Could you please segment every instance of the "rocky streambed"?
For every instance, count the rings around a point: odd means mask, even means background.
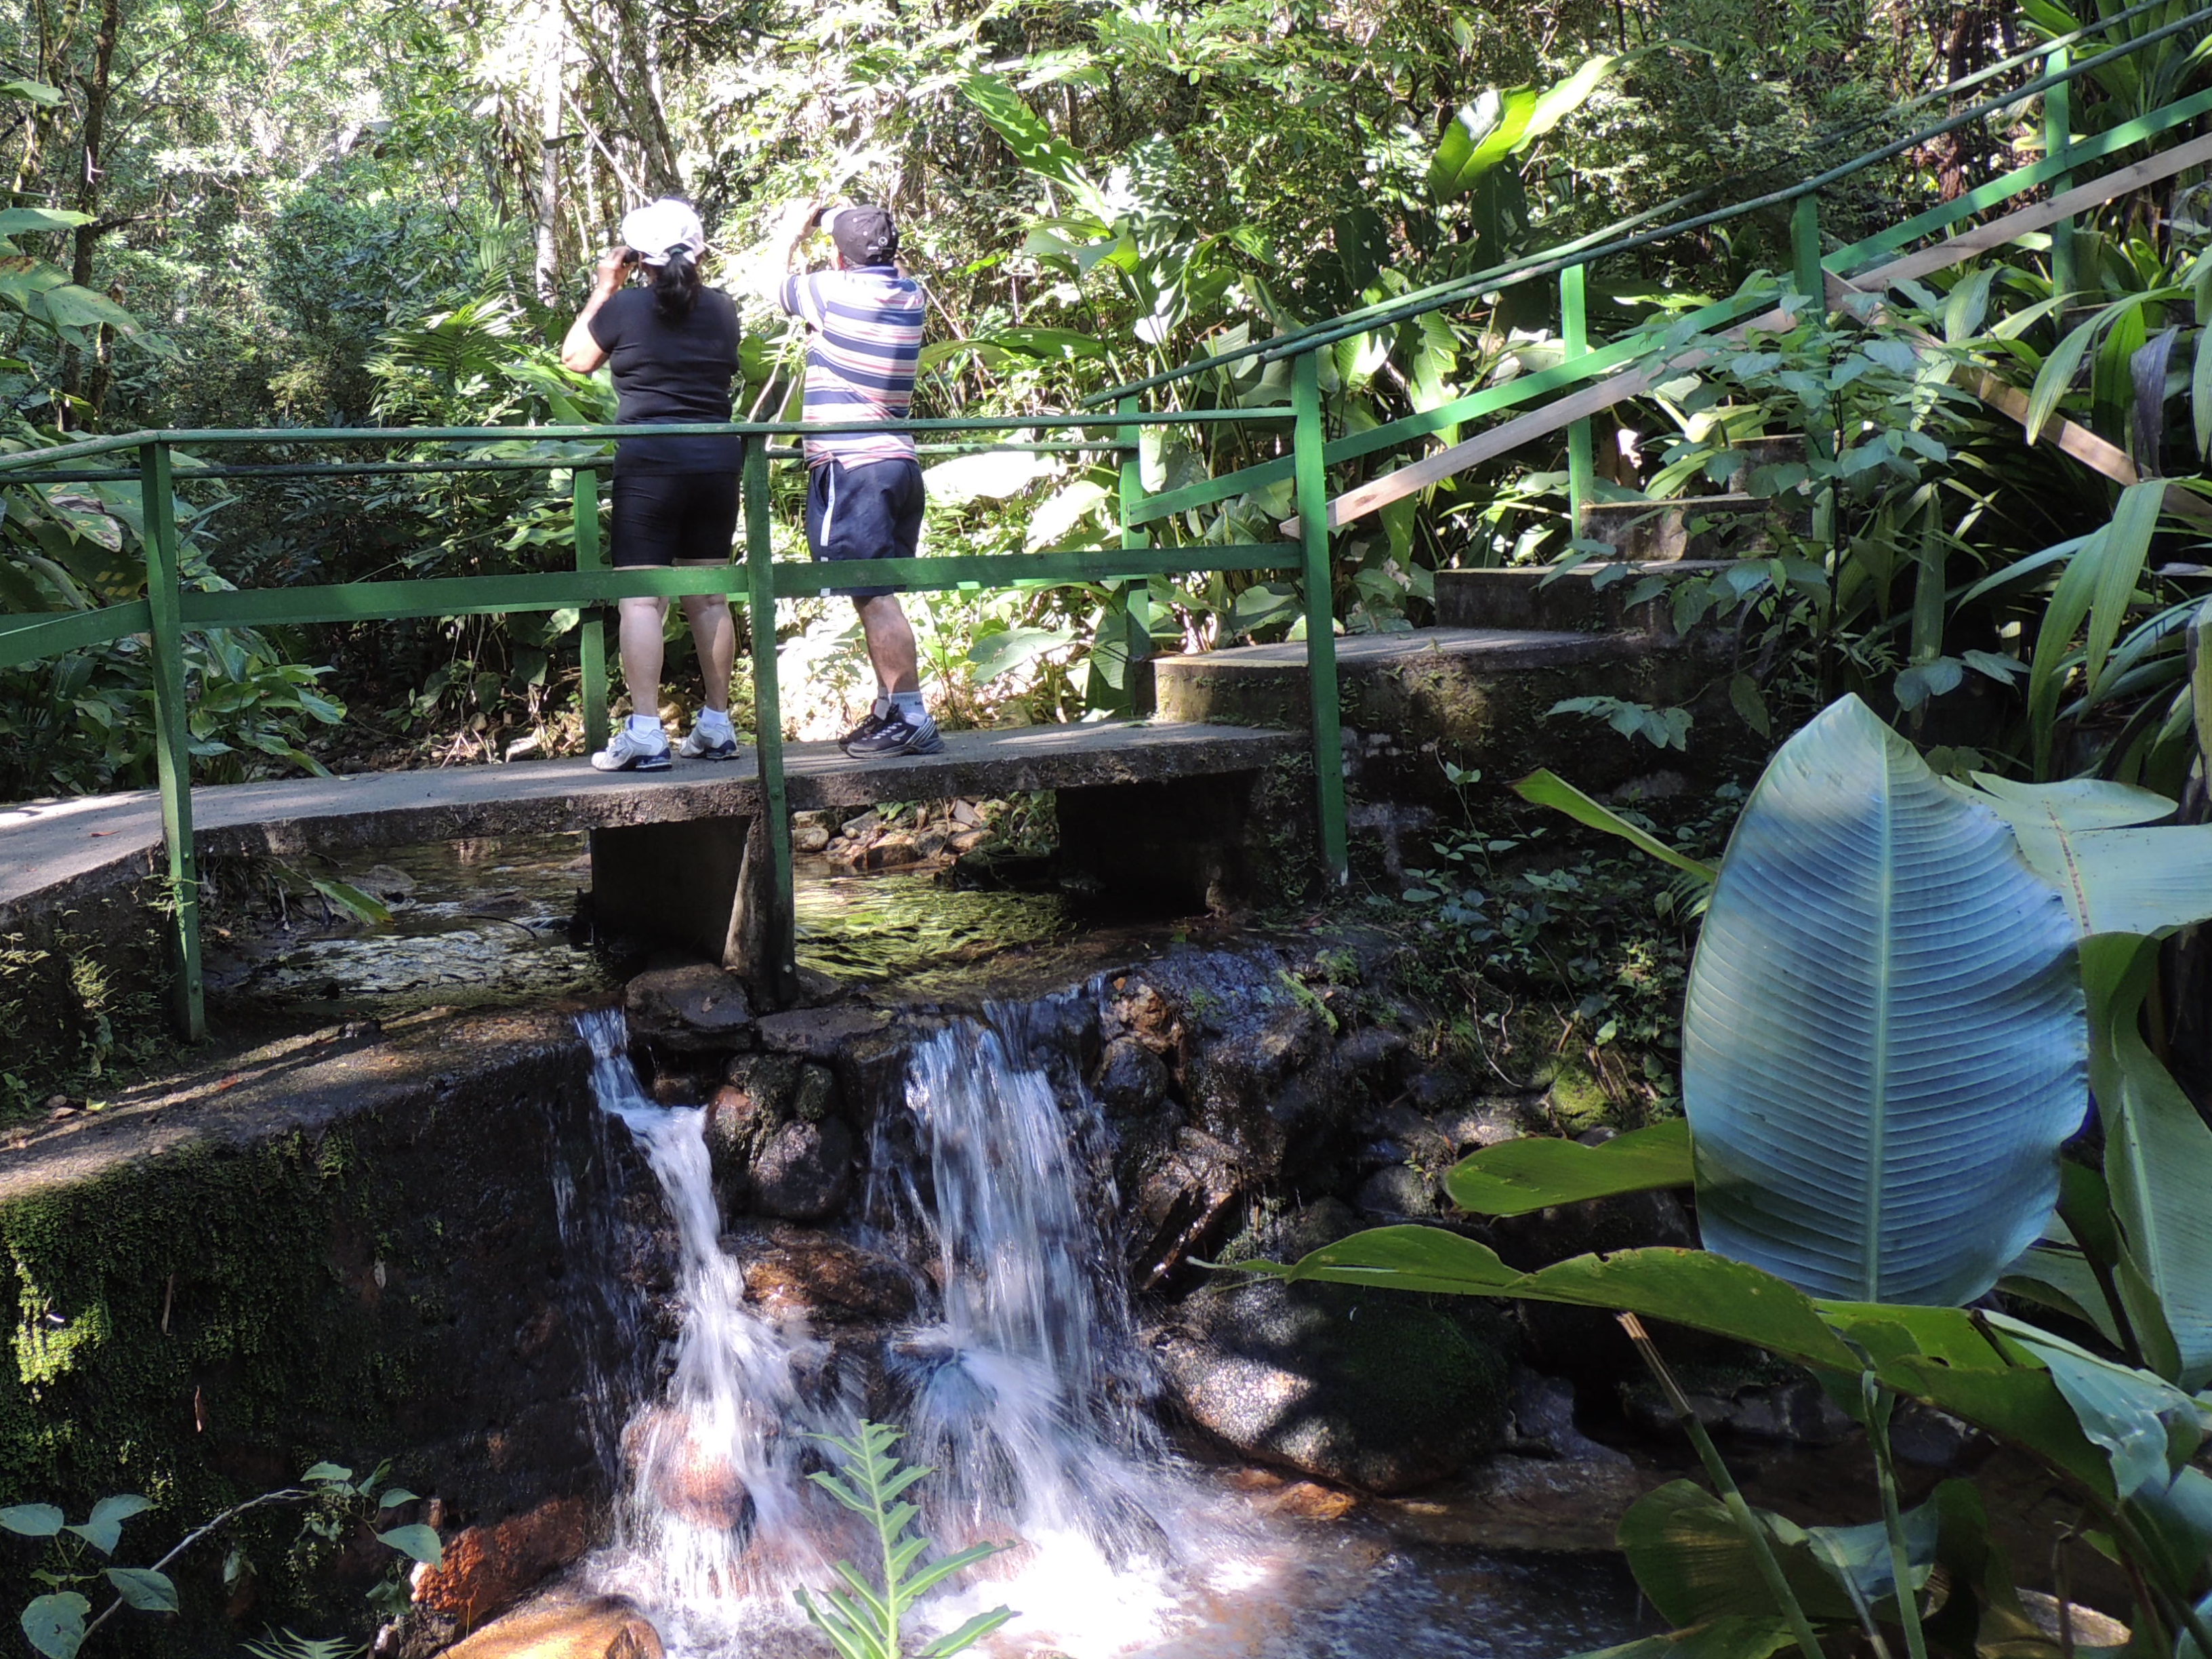
[[[269,1620],[366,1630],[362,1594],[386,1568],[370,1531],[417,1520],[441,1532],[445,1565],[416,1572],[380,1651],[484,1656],[504,1611],[567,1584],[527,1617],[605,1632],[594,1653],[641,1652],[635,1609],[584,1592],[647,1442],[687,1443],[653,1415],[688,1321],[676,1224],[634,1135],[592,1100],[574,1012],[616,998],[650,1100],[699,1109],[731,1294],[751,1316],[805,1336],[824,1379],[854,1409],[898,1420],[901,1349],[950,1271],[902,1238],[887,1212],[895,1171],[924,1208],[938,1201],[903,1104],[916,1052],[996,1003],[1014,1005],[1054,1097],[1083,1119],[1068,1166],[1101,1212],[1096,1276],[1127,1291],[1129,1358],[1108,1389],[1208,1492],[1300,1538],[1259,1599],[1301,1612],[1273,1623],[1232,1595],[1133,1651],[1201,1656],[1396,1653],[1550,1655],[1619,1639],[1637,1624],[1634,1595],[1608,1545],[1620,1510],[1688,1462],[1619,1334],[1601,1316],[1238,1278],[1206,1263],[1299,1254],[1373,1224],[1445,1220],[1529,1268],[1588,1250],[1692,1240],[1683,1202],[1664,1194],[1486,1224],[1442,1216],[1441,1176],[1468,1149],[1553,1127],[1548,1101],[1442,1052],[1401,940],[1377,931],[1278,934],[1190,925],[1076,940],[1048,920],[1012,951],[899,987],[812,978],[812,1006],[766,1014],[711,963],[664,962],[528,1016],[419,1007],[283,1038],[180,1084],[139,1091],[28,1136],[0,1179],[0,1230],[19,1306],[15,1379],[0,1370],[0,1498],[83,1506],[117,1489],[155,1495],[149,1541],[325,1457],[366,1467],[387,1455],[415,1499],[313,1540],[274,1516],[246,1535],[241,1573],[218,1559],[180,1563],[181,1620],[138,1626],[145,1653],[200,1653]],[[1744,1449],[1747,1478],[1812,1519],[1831,1518],[1845,1480],[1803,1475],[1848,1430],[1808,1381],[1715,1345],[1673,1342],[1705,1414]],[[710,1455],[666,1460],[675,1503],[725,1523],[748,1515],[748,1495]],[[1931,1471],[1987,1452],[1933,1420],[1901,1443]],[[7,1560],[11,1589],[33,1562]]]

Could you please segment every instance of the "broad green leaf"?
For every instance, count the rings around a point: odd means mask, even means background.
[[[133,314],[104,295],[71,283],[47,289],[40,298],[47,319],[61,327],[95,327],[106,325],[125,333],[136,332],[141,325]]]
[[[352,1477],[352,1471],[349,1468],[323,1461],[313,1466],[300,1477],[306,1482],[320,1484],[349,1482]]]
[[[1670,1623],[1690,1626],[1723,1617],[1759,1618],[1781,1613],[1759,1570],[1751,1544],[1723,1504],[1688,1480],[1674,1480],[1644,1495],[1622,1516],[1618,1540],[1643,1593]],[[1816,1621],[1850,1619],[1852,1605],[1834,1577],[1815,1557],[1804,1530],[1778,1515],[1753,1510],[1764,1525],[1784,1577],[1808,1616]]]
[[[56,106],[63,102],[64,95],[60,90],[46,83],[23,78],[15,78],[0,82],[0,94],[48,106]]]
[[[2070,331],[2043,362],[2032,387],[2024,427],[2025,441],[2035,443],[2070,386],[2082,360],[2107,320],[2102,311]]]
[[[2052,593],[2039,626],[2028,684],[2029,715],[2037,771],[2047,772],[2053,744],[2056,714],[2075,639],[2085,619],[2090,620],[2093,640],[2100,636],[2108,649],[2136,589],[2166,487],[2156,479],[2127,488],[2110,522],[2087,538],[2072,556]],[[2085,690],[2092,690],[2103,662],[2103,652],[2095,652]]]
[[[48,1659],[73,1659],[84,1639],[86,1614],[90,1611],[90,1603],[82,1595],[70,1591],[40,1595],[26,1605],[20,1616],[20,1625],[33,1649]]]
[[[975,74],[962,83],[962,93],[1030,170],[1060,183],[1088,191],[1091,188],[1079,153],[1059,137],[1039,118],[1012,85],[999,76]]]
[[[409,1503],[417,1501],[417,1495],[406,1489],[394,1486],[380,1494],[377,1500],[380,1509],[387,1510]]]
[[[1022,451],[987,451],[955,457],[929,468],[924,476],[930,501],[955,505],[978,499],[1003,499],[1020,494],[1042,477],[1049,477],[1056,466],[1053,457]]]
[[[2058,895],[2022,866],[2003,820],[1959,798],[1856,696],[1844,696],[1791,738],[1771,763],[1735,828],[1692,964],[1683,1028],[1683,1092],[1697,1151],[1699,1225],[1707,1248],[1765,1269],[1814,1295],[1856,1300],[1958,1304],[1980,1296],[2042,1231],[2057,1200],[2058,1147],[2082,1118],[2087,1046],[2071,924]]]
[[[2193,360],[2191,386],[2191,398],[2195,440],[2201,459],[2212,460],[2212,327],[2201,329]]]
[[[32,1504],[0,1508],[0,1528],[29,1537],[51,1537],[58,1533],[65,1523],[65,1513],[57,1506],[45,1504]]]
[[[1092,479],[1078,478],[1041,502],[1031,514],[1024,539],[1028,551],[1037,551],[1051,546],[1067,536],[1079,521],[1112,497],[1107,489]]]
[[[1688,1125],[1678,1120],[1632,1131],[1594,1147],[1547,1136],[1531,1136],[1480,1149],[1464,1158],[1447,1175],[1446,1186],[1454,1200],[1463,1209],[1487,1215],[1516,1216],[1557,1205],[1647,1190],[1688,1185],[1693,1180]]]
[[[1543,91],[1538,97],[1522,136],[1515,147],[1517,153],[1544,136],[1586,103],[1605,80],[1619,68],[1653,49],[1647,47],[1620,54],[1601,54],[1587,59],[1565,79]]]
[[[142,1612],[173,1613],[179,1609],[174,1584],[165,1573],[151,1569],[112,1568],[105,1570],[105,1576],[129,1606]]]
[[[1031,357],[1062,361],[1102,357],[1107,354],[1107,347],[1095,337],[1064,328],[1015,325],[996,330],[988,334],[977,337],[977,343],[998,347]]]
[[[1438,201],[1448,201],[1466,193],[1517,147],[1535,114],[1540,95],[1531,88],[1488,88],[1456,113],[1445,132],[1430,164],[1428,180],[1431,195]]]
[[[2179,1449],[2185,1460],[2203,1440],[2202,1408],[2179,1388],[2149,1372],[2100,1358],[2057,1336],[2010,1316],[1992,1313],[1989,1322],[2028,1349],[2046,1368],[2089,1439],[2109,1455],[2116,1492],[2124,1500],[2153,1480],[2164,1487],[2172,1471],[2172,1437],[2177,1431],[2185,1437]]]
[[[2121,1335],[2095,1271],[2087,1258],[2078,1252],[2042,1244],[2032,1247],[2007,1268],[1997,1286],[2003,1292],[2052,1309],[2094,1328],[2116,1347],[2122,1346]]]
[[[72,210],[43,208],[15,207],[0,210],[0,237],[11,237],[19,234],[58,231],[92,222],[94,216]]]
[[[415,1523],[377,1533],[377,1539],[394,1550],[434,1568],[442,1564],[442,1544],[435,1529],[425,1524]]]
[[[2136,828],[2172,813],[2173,802],[2153,792],[2100,780],[2081,779],[2031,785],[1976,773],[1977,792],[1960,790],[2012,824],[2022,854],[2035,871],[2060,891],[2081,936],[2128,933],[2155,937],[2212,916],[2212,825]]]
[[[1690,857],[1669,847],[1546,769],[1538,770],[1510,786],[1523,799],[1561,812],[1586,825],[1620,837],[1650,855],[1705,882],[1713,881],[1717,872],[1713,866]]]
[[[1080,636],[1067,629],[1017,627],[981,635],[970,647],[966,655],[972,678],[979,683],[991,681],[1027,665],[1041,654],[1075,644]]]
[[[2136,1019],[2136,1000],[2129,999],[2123,1017],[2113,1018],[2100,1034],[2096,1066],[2097,1094],[2106,1127],[2106,1173],[2127,1261],[2145,1278],[2172,1348],[2178,1382],[2192,1392],[2212,1383],[2212,1130],[2140,1036]]]
[[[1489,1247],[1437,1227],[1405,1225],[1370,1230],[1318,1249],[1288,1266],[1259,1261],[1225,1264],[1297,1281],[1319,1280],[1430,1292],[1509,1297],[1639,1313],[1735,1337],[1804,1364],[1855,1372],[1862,1363],[1803,1294],[1771,1274],[1706,1251],[1667,1249],[1629,1249],[1604,1257],[1585,1255],[1525,1275],[1506,1266]]]
[[[1574,1659],[1764,1659],[1791,1645],[1795,1638],[1786,1621],[1779,1617],[1729,1615],[1683,1629],[1577,1656]]]
[[[135,1493],[105,1498],[98,1501],[87,1522],[70,1526],[68,1529],[85,1539],[104,1555],[112,1553],[118,1543],[122,1522],[153,1507],[149,1500]]]

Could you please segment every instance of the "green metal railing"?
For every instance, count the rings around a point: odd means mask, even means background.
[[[611,570],[599,554],[599,486],[608,441],[636,429],[607,427],[143,432],[0,458],[0,484],[137,480],[144,506],[147,598],[59,616],[0,616],[0,668],[137,634],[152,641],[157,763],[173,917],[178,1017],[190,1036],[204,1032],[182,641],[187,629],[432,617],[589,606],[626,597],[726,593],[750,619],[759,769],[777,909],[769,920],[770,977],[787,983],[793,974],[790,836],[775,653],[775,602],[859,584],[927,590],[1042,581],[1127,581],[1164,574],[1294,569],[1303,582],[1316,812],[1323,865],[1340,882],[1347,867],[1328,513],[1328,470],[1556,395],[1629,366],[1659,343],[1652,329],[1593,347],[1584,302],[1588,271],[1600,261],[1752,213],[1790,210],[1790,270],[1691,314],[1697,330],[1723,329],[1770,308],[1787,289],[1819,297],[1827,273],[1846,276],[2037,188],[2063,189],[2081,169],[2212,112],[2212,88],[2193,94],[2087,139],[2072,136],[2070,88],[2112,62],[2212,21],[2211,3],[2115,46],[2076,58],[2075,50],[2169,4],[2151,0],[1892,110],[1893,118],[2039,61],[2045,73],[2015,88],[1781,189],[1654,227],[1653,221],[1717,192],[1718,185],[1556,247],[1098,393],[1083,404],[1097,413],[892,423],[921,438],[1025,430],[1071,435],[1039,443],[998,441],[988,447],[1120,454],[1120,546],[1091,552],[810,563],[773,560],[769,489],[770,441],[853,427],[752,422],[654,428],[659,434],[744,434],[742,558],[726,567]],[[174,504],[180,453],[192,477],[271,477],[536,470],[573,473],[574,569],[503,575],[372,581],[258,591],[201,591],[180,586]],[[1564,360],[1557,366],[1373,428],[1327,440],[1318,354],[1339,343],[1521,283],[1555,276],[1560,283]],[[2039,98],[2045,155],[1884,231],[1822,253],[1820,191],[1948,131],[2002,117]],[[1273,457],[1232,472],[1157,495],[1145,491],[1134,441],[1143,428],[1286,422],[1291,441]],[[1286,480],[1293,482],[1299,537],[1271,544],[1158,546],[1147,526]],[[293,465],[202,465],[190,453],[251,446],[385,447],[447,443],[467,451],[520,440],[601,446],[592,453]],[[1142,411],[1141,396],[1252,358],[1291,362],[1289,406]],[[604,624],[593,617],[582,630],[580,692],[588,743],[605,741],[607,683]],[[1595,488],[1589,420],[1567,425],[1571,502],[1577,517]],[[2070,225],[2052,233],[2053,275],[2063,289],[2073,280]]]
[[[1308,659],[1322,862],[1334,880],[1346,875],[1345,809],[1326,531],[1318,529],[1294,542],[1160,546],[1132,530],[1115,549],[1021,556],[955,556],[818,563],[773,559],[769,462],[797,455],[769,445],[806,433],[885,429],[877,423],[735,422],[654,427],[657,435],[735,434],[745,437],[740,557],[729,565],[620,570],[607,568],[600,550],[599,477],[611,465],[605,451],[514,458],[191,467],[191,478],[354,476],[424,471],[571,471],[574,569],[495,575],[377,580],[258,590],[202,590],[181,585],[175,505],[179,454],[244,446],[380,447],[447,443],[465,450],[519,440],[597,445],[636,433],[636,427],[151,431],[0,457],[0,484],[136,480],[143,509],[148,597],[81,612],[0,617],[0,668],[139,634],[150,639],[158,779],[173,921],[178,1022],[195,1041],[206,1030],[183,642],[187,629],[360,622],[548,611],[629,598],[723,593],[748,614],[758,769],[771,862],[767,975],[783,991],[794,975],[792,859],[776,653],[775,602],[853,586],[891,585],[918,591],[1051,581],[1113,581],[1196,572],[1291,570],[1301,574],[1319,645]],[[1311,357],[1295,375],[1292,403],[1285,408],[904,421],[890,426],[917,435],[1066,431],[1056,442],[984,442],[981,448],[1118,454],[1124,501],[1144,497],[1135,440],[1144,428],[1247,423],[1291,427],[1303,506],[1322,507],[1321,405]],[[580,696],[588,744],[604,744],[608,730],[605,626],[595,616],[582,627]],[[129,455],[136,466],[85,467],[83,461]]]

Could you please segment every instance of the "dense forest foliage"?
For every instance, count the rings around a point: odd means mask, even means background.
[[[607,418],[605,382],[568,374],[552,350],[625,208],[659,191],[696,200],[713,240],[708,271],[748,308],[743,408],[771,414],[793,399],[795,337],[758,296],[793,204],[844,197],[890,204],[932,299],[921,412],[1025,412],[1642,215],[1747,198],[1942,113],[1942,88],[2075,21],[2045,0],[1559,0],[1528,6],[1217,0],[1212,3],[562,0],[485,4],[34,0],[3,25],[0,156],[12,170],[4,381],[15,447],[148,426],[269,428]],[[539,617],[206,638],[193,662],[203,775],[572,748],[575,612]],[[257,585],[503,568],[559,557],[568,543],[562,474],[183,483],[188,580]],[[1291,629],[1296,597],[1286,583],[1159,579],[1139,623],[1109,590],[935,597],[921,608],[932,690],[956,720],[1050,719],[1130,705],[1133,659]],[[1566,553],[1559,453],[1531,453],[1385,512],[1338,542],[1338,612],[1354,630],[1421,622],[1434,568]],[[1559,358],[1557,289],[1530,283],[1346,343],[1329,366],[1333,429],[1357,430]],[[149,775],[144,664],[127,644],[5,674],[0,797],[139,782]],[[1912,419],[1932,434],[1863,517],[1895,544],[1937,533],[1986,568],[2094,527],[2112,503],[2094,483],[2074,501],[2009,502],[1950,463],[1974,421],[1936,398]],[[0,601],[14,611],[64,609],[137,591],[137,489],[125,483],[9,489]],[[930,532],[977,551],[1095,544],[1111,532],[1112,472],[1038,461],[942,478]],[[1611,337],[1788,261],[1781,207],[1612,259],[1592,274],[1593,331]],[[1826,194],[1826,234],[1844,240],[1954,194],[2034,148],[2034,111],[1935,137]],[[1647,407],[1624,424],[1655,441],[1616,483],[1677,488],[1713,458],[1670,450],[1803,419],[1771,384],[1714,391],[1741,419],[1699,421],[1700,404]],[[2087,270],[2147,301],[2112,337],[2142,344],[2188,273],[2185,214],[2090,246]],[[2083,89],[2081,130],[2169,96],[2196,71],[2190,37]],[[817,605],[787,618],[787,647],[825,699],[854,677],[848,617]],[[1885,599],[1850,671],[1868,685],[1991,640],[1899,639]],[[1834,678],[1768,653],[1733,696],[1757,725]],[[1947,339],[1965,349],[2050,292],[2030,253]],[[1263,490],[1173,533],[1233,540],[1286,506]],[[1146,457],[1157,479],[1249,459],[1250,436]],[[1275,379],[1219,374],[1168,393],[1205,402],[1279,398]],[[2002,347],[2031,376],[2059,325],[2046,311]],[[2124,372],[2098,369],[2096,406],[2125,422]],[[1774,591],[1753,630],[1791,625],[1792,596]],[[1905,708],[1958,684],[1948,667],[1897,697]]]

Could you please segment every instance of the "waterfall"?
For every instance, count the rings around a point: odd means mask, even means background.
[[[634,1134],[660,1184],[677,1235],[683,1322],[663,1399],[636,1412],[623,1437],[629,1479],[618,1541],[601,1561],[600,1581],[652,1608],[675,1656],[817,1651],[816,1638],[797,1629],[793,1589],[829,1583],[836,1559],[867,1559],[841,1514],[804,1479],[822,1461],[810,1435],[851,1432],[865,1413],[904,1426],[903,1455],[936,1468],[916,1492],[925,1528],[943,1549],[987,1540],[1014,1547],[924,1606],[925,1620],[947,1626],[1001,1601],[1024,1613],[996,1650],[1058,1651],[1082,1659],[1132,1651],[1177,1622],[1177,1608],[1237,1573],[1250,1522],[1167,1456],[1149,1409],[1154,1385],[1135,1344],[1117,1249],[1102,1219],[1115,1213],[1103,1122],[1076,1079],[1048,1075],[1056,1058],[1017,1010],[999,1010],[988,1024],[958,1020],[922,1041],[912,1054],[903,1103],[878,1114],[865,1209],[867,1242],[915,1263],[933,1291],[913,1323],[886,1336],[880,1399],[864,1399],[800,1322],[773,1321],[746,1304],[739,1267],[721,1247],[701,1109],[658,1106],[639,1087],[617,1012],[585,1016],[599,1102]]]

